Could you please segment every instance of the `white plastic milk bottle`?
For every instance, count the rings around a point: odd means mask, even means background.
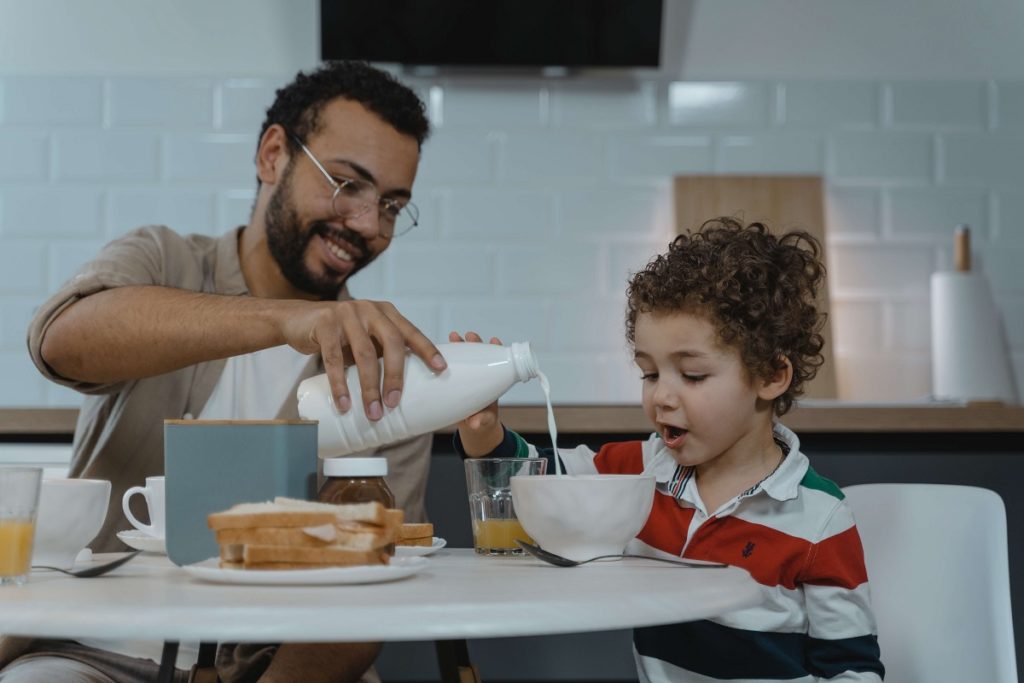
[[[303,419],[318,420],[318,449],[320,457],[332,457],[368,450],[446,427],[484,408],[497,399],[517,382],[524,382],[540,374],[537,361],[527,341],[506,346],[481,343],[462,342],[437,345],[449,367],[437,374],[415,355],[407,353],[404,372],[404,385],[399,405],[394,408],[384,407],[384,416],[375,423],[365,416],[356,366],[346,369],[346,377],[353,407],[343,414],[337,411],[325,373],[301,381],[297,391],[298,411]]]

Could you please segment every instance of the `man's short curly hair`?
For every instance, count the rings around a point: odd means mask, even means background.
[[[426,116],[424,103],[411,89],[387,73],[361,61],[330,61],[309,72],[299,72],[291,83],[277,90],[275,100],[268,109],[260,133],[260,140],[271,125],[278,124],[304,141],[320,129],[319,115],[326,104],[339,97],[360,103],[398,131],[415,139],[420,147],[430,134],[430,125]],[[295,144],[289,137],[288,144],[293,151],[298,151]]]
[[[629,344],[635,344],[635,325],[639,313],[689,313],[707,318],[715,327],[721,343],[737,348],[751,377],[766,379],[785,367],[782,358],[788,358],[794,370],[790,387],[773,402],[776,415],[785,414],[824,361],[822,328],[826,316],[817,309],[815,298],[825,276],[820,243],[805,231],[792,231],[776,238],[761,222],[744,226],[734,218],[722,217],[706,221],[697,232],[676,237],[666,253],[653,258],[644,269],[633,275],[627,289],[626,333]]]

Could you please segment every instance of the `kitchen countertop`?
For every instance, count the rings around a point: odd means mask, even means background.
[[[952,403],[895,403],[879,404],[815,401],[797,407],[782,419],[785,424],[799,433],[876,432],[903,433],[944,432],[1024,432],[1024,406],[987,403],[956,404]],[[638,405],[565,405],[554,408],[559,433],[646,433],[651,426]],[[78,411],[73,408],[0,408],[0,437],[70,438],[73,433]],[[510,428],[522,433],[547,433],[546,410],[543,406],[508,406],[502,408],[502,418]]]

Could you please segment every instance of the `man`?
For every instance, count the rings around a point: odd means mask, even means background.
[[[303,378],[326,370],[340,410],[363,410],[375,420],[401,400],[403,362],[407,347],[439,371],[446,366],[436,347],[389,303],[350,300],[345,286],[348,279],[389,247],[395,234],[415,225],[417,213],[410,201],[422,144],[430,129],[418,96],[388,75],[364,63],[328,63],[279,90],[265,120],[256,153],[258,192],[249,223],[219,238],[180,235],[163,226],[146,226],[110,244],[41,307],[30,326],[28,341],[33,360],[44,376],[86,393],[76,429],[71,476],[109,479],[114,484],[107,519],[92,548],[101,551],[122,549],[114,533],[127,527],[119,504],[125,489],[163,471],[162,432],[164,418],[296,418],[295,387]],[[377,643],[223,647],[217,658],[222,680],[257,680],[356,681],[380,651]],[[0,648],[0,667],[20,651],[30,653],[0,673],[0,681],[45,680],[47,674],[30,674],[44,664],[56,666],[48,680],[146,680],[154,675],[143,659],[129,660],[71,643],[9,641]],[[421,520],[430,446],[429,435],[381,451],[389,459],[390,485],[409,520]],[[364,405],[352,406],[343,368],[353,361],[357,366]],[[136,648],[122,645],[120,653],[142,655]]]

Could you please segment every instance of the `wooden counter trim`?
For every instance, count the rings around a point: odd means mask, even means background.
[[[874,432],[906,433],[925,432],[1024,432],[1024,406],[1009,406],[997,404],[973,404],[965,406],[928,406],[908,405],[876,406],[837,403],[833,405],[817,403],[795,409],[782,420],[786,425],[799,433]],[[560,406],[555,408],[557,425],[560,433],[619,433],[640,434],[647,433],[651,427],[639,406],[602,405],[598,406]],[[32,435],[70,438],[74,431],[78,409],[16,409],[0,409],[0,436]],[[502,418],[510,428],[523,433],[547,433],[546,410],[541,406],[510,406],[502,408]]]

